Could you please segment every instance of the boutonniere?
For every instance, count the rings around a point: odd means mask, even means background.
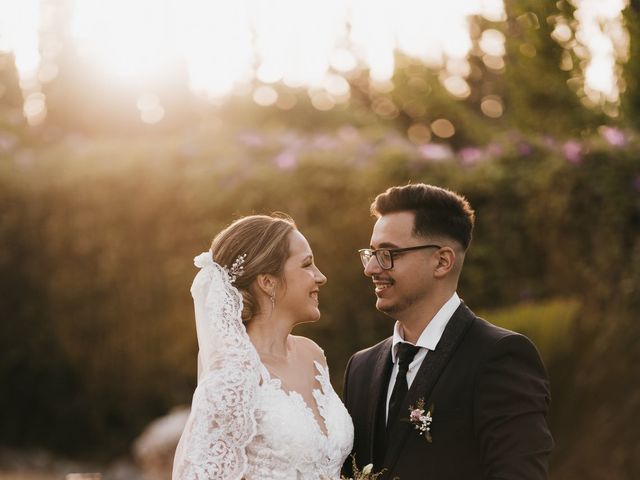
[[[428,443],[432,443],[431,426],[433,420],[434,404],[433,404],[425,411],[425,402],[424,398],[419,398],[415,406],[409,406],[409,418],[403,421],[407,421],[414,426],[414,429],[418,430],[418,434],[424,437]]]

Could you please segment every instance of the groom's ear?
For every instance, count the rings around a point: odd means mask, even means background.
[[[438,257],[436,267],[434,271],[434,276],[437,278],[441,278],[446,276],[455,268],[456,258],[456,253],[453,248],[447,246],[443,246],[437,253]]]

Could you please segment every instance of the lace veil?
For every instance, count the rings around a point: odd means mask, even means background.
[[[201,267],[192,284],[191,291],[194,301],[197,335],[199,348],[198,361],[198,384],[193,396],[191,412],[177,448],[173,468],[173,480],[219,479],[240,480],[246,470],[247,460],[245,448],[256,434],[255,412],[257,391],[260,381],[260,362],[257,352],[251,343],[241,319],[243,305],[241,293],[232,285],[234,272],[215,263],[211,252],[204,252],[194,259],[195,266]]]

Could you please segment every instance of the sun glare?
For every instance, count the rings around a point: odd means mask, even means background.
[[[416,0],[280,0],[271,3],[260,0],[73,0],[0,0],[0,50],[13,52],[25,98],[24,112],[31,123],[36,124],[44,118],[47,106],[39,84],[55,76],[55,65],[42,58],[43,8],[65,11],[72,40],[84,63],[104,78],[153,96],[155,88],[166,78],[184,73],[192,90],[211,99],[217,99],[236,91],[249,91],[257,104],[291,107],[291,101],[276,88],[260,89],[278,83],[291,87],[307,87],[312,102],[318,109],[327,109],[349,100],[351,90],[343,75],[358,68],[366,68],[376,89],[387,92],[393,86],[390,82],[394,72],[396,51],[438,70],[442,85],[454,96],[464,99],[471,94],[467,78],[471,71],[468,59],[474,47],[470,25],[471,16],[480,16],[491,22],[503,22],[506,18],[503,0],[450,0],[443,2]],[[585,95],[594,103],[603,98],[609,102],[617,101],[619,90],[617,69],[628,53],[628,35],[622,23],[621,12],[629,0],[571,0],[576,7],[576,49],[587,52],[588,62],[584,70]],[[486,67],[499,72],[504,69],[505,37],[498,29],[486,28],[481,34],[477,44]],[[164,111],[158,102],[145,99],[138,106],[142,121],[153,123],[163,118]],[[570,41],[573,34],[567,24],[558,24],[552,36],[561,43]],[[489,101],[485,110],[496,116],[502,107]]]
[[[172,60],[177,59],[175,22],[171,2],[159,0],[111,0],[107,2],[100,0],[76,0],[72,14],[71,31],[80,54],[92,65],[112,77],[127,83],[144,81],[167,72],[173,67]]]
[[[190,86],[194,91],[210,96],[217,97],[229,93],[237,82],[248,82],[253,77],[252,66],[255,56],[253,50],[248,4],[241,0],[229,2],[215,2],[207,0],[185,0],[176,2],[177,46],[186,63]]]
[[[588,62],[584,72],[585,77],[584,92],[589,103],[596,104],[618,101],[620,87],[618,83],[617,67],[618,61],[626,61],[629,49],[629,38],[628,33],[623,24],[622,11],[628,5],[628,0],[571,0],[576,8],[574,15],[579,24],[574,35],[580,46],[586,47],[588,54]]]
[[[30,124],[37,124],[44,120],[46,113],[46,107],[38,75],[41,61],[39,48],[40,0],[23,0],[17,4],[11,0],[0,0],[0,51],[9,51],[13,52],[16,68],[18,72],[20,85],[24,96],[23,112]]]

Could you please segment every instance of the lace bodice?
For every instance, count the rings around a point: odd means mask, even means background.
[[[353,445],[353,427],[351,418],[330,384],[328,369],[316,362],[318,389],[313,391],[313,396],[327,431],[325,435],[311,409],[298,392],[287,392],[281,387],[280,380],[271,377],[250,340],[241,319],[242,296],[232,283],[235,273],[215,262],[210,251],[195,257],[195,264],[201,269],[194,280],[191,290],[194,302],[199,351],[198,360],[198,384],[193,396],[191,411],[176,451],[172,480],[295,480],[338,479],[341,466]]]
[[[352,421],[345,407],[333,389],[330,381],[328,369],[319,363],[314,361],[318,374],[316,378],[321,388],[313,390],[313,396],[326,429],[325,435],[312,410],[298,392],[284,390],[279,379],[271,377],[265,367],[259,364],[261,382],[252,396],[254,405],[253,416],[250,420],[246,419],[246,398],[234,397],[231,388],[221,390],[208,381],[203,381],[194,394],[192,413],[178,448],[173,480],[309,480],[339,479],[341,467],[352,448],[354,434]],[[244,449],[237,440],[251,438]],[[256,428],[247,438],[245,428]],[[225,403],[226,409],[216,408]]]
[[[324,434],[311,409],[298,392],[288,392],[282,389],[280,380],[271,378],[265,367],[261,367],[263,381],[259,388],[256,413],[257,429],[256,435],[247,447],[248,467],[244,478],[248,480],[315,480],[323,478],[339,479],[341,466],[351,450],[353,441],[353,427],[351,419],[341,401],[331,386],[328,369],[315,361],[318,374],[316,378],[322,388],[314,390],[313,395],[327,430],[327,435]]]

